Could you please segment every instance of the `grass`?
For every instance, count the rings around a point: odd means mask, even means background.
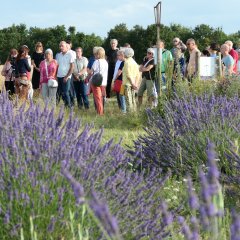
[[[82,121],[82,125],[88,124],[92,124],[94,125],[93,129],[97,131],[101,128],[104,128],[103,142],[107,141],[113,138],[115,142],[119,142],[121,138],[123,145],[132,145],[133,140],[135,140],[139,134],[143,133],[143,128],[145,115],[144,111],[135,113],[123,114],[121,112],[118,108],[117,101],[115,97],[108,99],[105,105],[105,112],[103,116],[97,115],[93,105],[92,96],[90,96],[90,108],[88,111],[84,110],[78,110],[76,106],[74,109],[75,116],[79,117],[80,121]]]

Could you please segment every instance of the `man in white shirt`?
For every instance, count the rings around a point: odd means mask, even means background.
[[[71,78],[70,90],[70,94],[71,104],[74,105],[75,97],[76,99],[76,94],[73,81],[74,81],[73,76]],[[68,40],[66,41],[68,50],[74,59],[75,62],[76,59],[76,51],[72,50],[72,41],[70,40]]]
[[[57,54],[56,59],[58,63],[58,70],[57,74],[58,82],[58,90],[59,100],[61,95],[62,97],[66,107],[72,107],[72,105],[70,95],[71,80],[72,74],[74,67],[74,58],[72,54],[68,51],[68,47],[66,42],[65,41],[61,41],[59,45],[61,53]]]

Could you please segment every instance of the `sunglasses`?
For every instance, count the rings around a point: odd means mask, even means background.
[[[151,52],[147,52],[147,54],[153,54]]]

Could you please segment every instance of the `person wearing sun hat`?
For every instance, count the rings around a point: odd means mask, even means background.
[[[148,101],[150,106],[151,106],[153,101],[154,101],[154,95],[155,89],[154,91],[155,85],[154,80],[155,74],[154,55],[154,49],[152,48],[148,48],[147,51],[147,55],[148,56],[144,57],[143,62],[140,66],[139,69],[140,72],[142,72],[142,79],[141,84],[139,88],[138,95],[138,100],[139,108],[142,104],[143,95],[145,91],[146,89],[147,91]]]

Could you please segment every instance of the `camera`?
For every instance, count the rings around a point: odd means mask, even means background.
[[[16,66],[16,57],[12,56],[11,55],[10,62],[12,70],[12,74],[15,74]]]

